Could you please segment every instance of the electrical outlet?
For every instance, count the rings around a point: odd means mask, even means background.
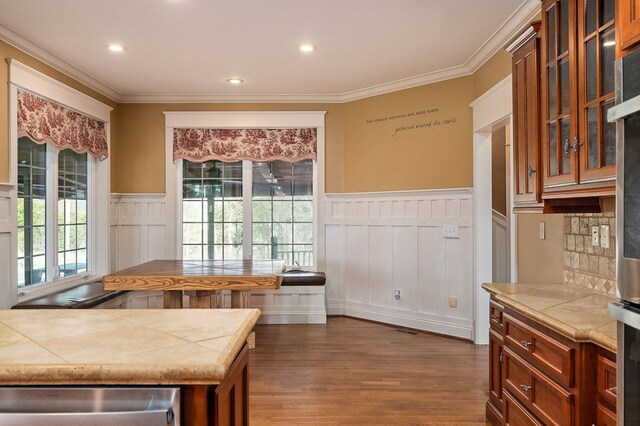
[[[455,239],[459,239],[460,237],[460,230],[458,225],[444,225],[443,228],[443,237],[446,238]]]
[[[453,307],[453,308],[457,307],[457,297],[453,296],[450,296],[448,301],[449,303],[449,307]]]
[[[609,225],[601,225],[600,228],[600,245],[601,247],[606,249],[610,248],[610,229]]]
[[[545,222],[539,222],[539,238],[540,240],[544,240],[545,238]]]
[[[395,300],[401,300],[401,290],[399,289],[395,289],[394,292],[394,296]]]
[[[600,244],[600,238],[599,227],[597,226],[592,226],[591,229],[591,242],[592,246],[599,246]]]

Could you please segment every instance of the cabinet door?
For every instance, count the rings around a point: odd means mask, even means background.
[[[620,49],[627,49],[640,41],[640,0],[617,0],[617,11],[618,29],[619,31],[618,38],[620,45]]]
[[[615,123],[607,123],[607,111],[614,105],[615,89],[614,65],[615,57],[615,25],[614,18],[615,0],[580,0],[578,4],[578,29],[577,34],[579,58],[579,119],[580,127],[578,143],[571,148],[579,151],[580,173],[580,182],[599,181],[607,179],[614,180],[616,156]]]
[[[517,206],[540,202],[539,139],[539,130],[540,126],[539,117],[539,44],[538,37],[534,37],[513,53],[513,74],[514,132],[514,183],[515,189],[514,202]]]
[[[490,400],[501,413],[503,409],[503,375],[502,371],[503,359],[503,341],[501,336],[493,330],[490,330],[489,341],[489,357],[490,361],[489,370],[489,396]]]
[[[544,0],[542,7],[541,51],[542,109],[542,132],[541,136],[544,172],[543,180],[545,189],[570,184],[578,183],[577,153],[571,148],[577,141],[578,128],[577,123],[577,65],[575,50],[575,29],[576,5],[574,0]]]

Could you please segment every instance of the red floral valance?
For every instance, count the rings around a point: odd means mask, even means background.
[[[202,162],[210,160],[218,160],[228,162],[243,160],[262,161],[283,160],[281,161],[295,162],[308,159],[316,159],[317,153],[317,128],[281,129],[189,129],[175,128],[174,132],[173,145],[173,160],[184,159],[195,162]]]
[[[28,137],[38,144],[51,143],[59,149],[65,149],[69,148],[78,153],[87,153],[102,160],[107,159],[108,151],[105,123],[101,121],[76,112],[50,101],[34,95],[26,91],[18,90],[18,137]]]

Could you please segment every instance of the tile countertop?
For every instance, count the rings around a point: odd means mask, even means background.
[[[612,352],[616,353],[616,321],[606,313],[608,303],[618,300],[613,297],[585,289],[566,286],[562,284],[516,284],[486,283],[481,286],[494,297],[497,302],[514,309],[526,316],[571,339],[579,342],[590,341]]]
[[[259,309],[183,309],[179,310],[147,309],[105,309],[77,310],[58,309],[54,310],[0,310],[0,385],[42,385],[65,384],[139,385],[160,384],[216,384],[221,382],[233,361],[244,345],[260,314]]]

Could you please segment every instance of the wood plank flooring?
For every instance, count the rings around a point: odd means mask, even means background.
[[[411,334],[400,331],[395,327],[344,317],[329,317],[327,325],[257,325],[256,330],[257,348],[251,352],[250,371],[250,419],[253,426],[274,425],[485,425],[485,404],[488,398],[488,346],[476,346],[469,342],[425,333]]]

